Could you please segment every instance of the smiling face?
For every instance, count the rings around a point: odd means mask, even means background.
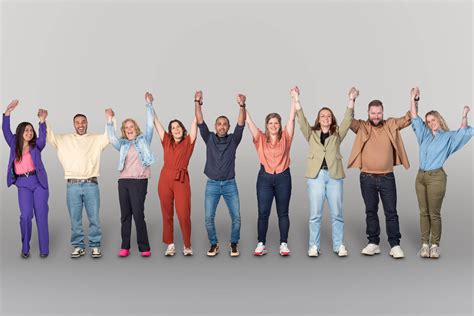
[[[23,138],[24,144],[27,144],[33,139],[34,135],[34,131],[32,126],[27,124],[23,132]]]
[[[229,130],[230,126],[228,119],[225,117],[218,117],[216,120],[215,125],[215,129],[217,136],[222,137],[226,136]]]
[[[278,119],[274,117],[275,118],[272,118],[268,121],[266,126],[268,131],[269,131],[270,135],[277,135],[279,132],[281,128],[281,125]]]
[[[83,135],[87,133],[87,124],[88,126],[87,118],[83,116],[76,116],[74,119],[74,127],[78,135]]]
[[[325,109],[324,109],[320,111],[318,121],[321,127],[325,129],[330,127],[332,123],[332,115],[330,111]]]
[[[433,115],[427,115],[426,118],[426,123],[431,130],[432,132],[436,132],[440,127],[440,123],[438,119]]]
[[[383,107],[381,106],[371,106],[368,111],[368,118],[372,125],[374,126],[378,126],[383,120]]]
[[[178,142],[183,138],[183,129],[179,123],[177,122],[173,122],[171,125],[171,133],[175,141]]]
[[[138,132],[136,124],[131,120],[126,120],[128,121],[125,121],[122,128],[123,133],[128,140],[133,140],[138,136]]]

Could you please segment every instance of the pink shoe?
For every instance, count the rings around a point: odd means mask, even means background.
[[[120,249],[119,253],[118,254],[119,257],[125,257],[129,256],[130,251],[128,250],[130,249]]]
[[[145,252],[141,252],[141,256],[144,257],[150,257],[151,255],[151,251],[143,251]]]

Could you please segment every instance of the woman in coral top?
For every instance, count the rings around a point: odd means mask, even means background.
[[[14,100],[8,105],[6,110],[3,115],[3,123],[2,128],[4,137],[10,149],[10,153],[7,170],[7,186],[16,185],[18,189],[18,199],[20,210],[20,227],[22,239],[22,245],[21,256],[27,259],[30,255],[30,244],[32,229],[32,219],[35,215],[37,226],[40,256],[44,258],[48,256],[49,252],[48,211],[49,211],[48,202],[49,194],[47,174],[42,161],[41,152],[44,148],[46,143],[46,123],[47,111],[41,109],[37,112],[40,120],[39,127],[39,138],[30,122],[23,122],[18,125],[16,129],[16,133],[12,134],[10,127],[10,114],[18,105],[18,100]]]
[[[253,255],[260,256],[267,253],[265,245],[269,217],[273,200],[275,198],[279,224],[280,236],[280,255],[287,257],[290,253],[287,242],[290,223],[288,213],[292,186],[290,168],[290,149],[294,133],[295,106],[292,103],[289,119],[285,127],[282,129],[281,116],[277,113],[271,113],[266,116],[265,121],[265,133],[258,129],[248,112],[246,120],[256,148],[261,166],[259,172],[256,186],[257,190],[258,212],[258,243]]]
[[[168,125],[168,131],[166,132],[155,112],[154,124],[161,140],[164,152],[164,164],[161,171],[158,186],[158,192],[161,206],[163,221],[163,242],[168,245],[164,255],[169,256],[173,256],[176,250],[174,243],[173,226],[174,204],[181,230],[184,245],[183,252],[184,256],[189,256],[193,254],[191,246],[191,195],[188,168],[190,158],[193,152],[197,133],[197,123],[195,117],[192,123],[189,135],[182,122],[176,119],[171,120]]]

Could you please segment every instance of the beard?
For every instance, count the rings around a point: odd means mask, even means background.
[[[383,125],[383,119],[379,120],[377,124],[373,121],[374,120],[369,119],[370,124],[374,127],[378,127]]]

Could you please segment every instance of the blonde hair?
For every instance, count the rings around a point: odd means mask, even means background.
[[[128,118],[122,122],[121,128],[121,132],[122,134],[121,138],[126,139],[127,139],[125,131],[125,126],[127,122],[132,122],[134,125],[135,130],[137,134],[137,136],[141,134],[141,131],[137,123],[134,119]]]
[[[439,112],[434,110],[431,110],[425,114],[425,123],[427,119],[428,114],[429,115],[431,115],[435,117],[439,122],[441,129],[445,131],[449,131],[449,129],[446,122]]]

